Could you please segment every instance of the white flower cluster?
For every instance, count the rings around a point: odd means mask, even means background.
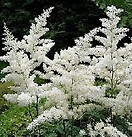
[[[118,25],[120,19],[118,15],[123,11],[113,6],[107,8],[107,18],[100,19],[102,23],[102,27],[96,28],[92,30],[87,34],[85,36],[75,40],[76,46],[60,51],[60,53],[55,53],[53,60],[50,60],[46,55],[54,43],[51,39],[42,39],[41,36],[49,30],[45,26],[47,22],[46,20],[53,8],[50,8],[42,13],[38,18],[34,18],[36,23],[31,25],[30,31],[29,35],[23,37],[22,41],[18,41],[9,31],[5,25],[5,39],[4,37],[6,47],[3,49],[7,51],[6,56],[0,57],[0,60],[9,62],[9,65],[1,71],[7,74],[3,80],[4,81],[12,81],[15,85],[11,87],[17,94],[8,95],[4,95],[5,99],[11,102],[18,102],[19,105],[26,106],[38,102],[42,98],[46,99],[44,106],[45,109],[33,122],[29,124],[28,129],[31,129],[43,122],[61,119],[68,119],[72,118],[76,119],[80,119],[85,111],[89,111],[97,107],[111,109],[113,114],[123,115],[127,115],[131,116],[132,108],[132,44],[126,44],[122,47],[118,47],[118,43],[126,36],[127,28],[119,28]],[[117,130],[117,128],[107,123],[96,123],[95,128],[89,127],[89,134],[94,137],[98,134],[104,137],[106,132],[109,136],[122,137],[127,137],[123,133]],[[47,79],[51,82],[39,85],[33,81],[38,76],[43,79]],[[105,80],[105,84],[96,87],[96,78]],[[41,64],[43,64],[44,73],[34,69]],[[114,98],[107,96],[106,92],[111,92],[108,94],[115,94],[116,91],[119,91]],[[92,43],[95,39],[99,44],[93,46]],[[85,135],[85,131],[80,131],[81,135]]]
[[[89,130],[89,135],[92,137],[96,137],[100,135],[102,137],[107,137],[105,136],[114,137],[126,137],[128,136],[124,134],[115,127],[114,127],[110,124],[109,123],[105,123],[102,121],[97,123],[96,124],[93,128],[90,123],[89,125],[88,123],[87,128],[88,132]]]
[[[34,72],[34,69],[42,63],[46,64],[49,60],[49,59],[46,55],[47,53],[54,44],[51,39],[42,39],[41,36],[47,32],[48,28],[45,27],[47,23],[47,17],[49,17],[49,15],[53,8],[50,8],[46,10],[37,18],[35,18],[35,23],[31,25],[30,31],[29,35],[24,36],[22,40],[19,41],[11,34],[5,24],[4,27],[4,32],[5,38],[3,38],[5,46],[4,51],[5,49],[8,53],[4,56],[0,57],[0,61],[1,60],[9,62],[9,66],[8,66],[2,70],[2,72],[8,74],[1,80],[4,81],[10,81],[14,83],[14,86],[11,87],[12,90],[16,91],[17,95],[17,96],[13,94],[5,95],[3,96],[8,100],[14,102],[16,101],[19,105],[26,106],[34,102],[35,103],[37,98],[36,97],[43,92],[43,90],[44,86],[39,86],[36,82],[35,84],[34,80],[36,76]]]
[[[110,89],[111,91],[115,92],[115,90],[120,90],[119,94],[117,95],[115,99],[113,98],[99,98],[98,101],[107,107],[112,108],[114,113],[121,115],[130,114],[131,116],[131,108],[132,94],[131,90],[132,72],[132,44],[126,44],[125,43],[123,47],[118,47],[118,43],[125,37],[128,30],[127,28],[119,28],[118,25],[120,19],[118,15],[123,11],[120,9],[116,9],[116,7],[112,6],[111,6],[107,8],[107,12],[106,13],[108,17],[108,19],[106,18],[100,19],[102,23],[102,28],[100,27],[93,30],[88,34],[87,34],[83,37],[85,38],[81,37],[75,41],[78,47],[79,45],[86,56],[85,52],[87,51],[87,55],[92,55],[90,65],[94,65],[93,70],[95,76],[101,79],[105,79],[107,82],[106,86],[105,84],[106,89]],[[91,40],[87,37],[92,33],[95,40],[99,42],[99,44],[94,46],[94,48],[91,43],[90,45]],[[101,32],[101,37],[100,35]]]
[[[41,123],[46,122],[51,122],[53,120],[66,119],[67,118],[65,114],[62,110],[58,109],[57,109],[54,107],[52,107],[52,108],[43,112],[43,114],[39,115],[35,120],[28,125],[27,129],[29,130],[35,127]]]

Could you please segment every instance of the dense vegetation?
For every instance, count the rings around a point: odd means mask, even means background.
[[[25,0],[27,1],[19,0],[20,1],[14,0],[15,1],[7,0],[1,0],[0,3],[2,11],[0,14],[1,23],[0,25],[1,29],[0,36],[2,38],[3,22],[5,22],[15,36],[21,39],[23,35],[28,34],[30,24],[33,22],[34,24],[34,17],[41,13],[43,8],[45,9],[51,6],[55,7],[52,13],[50,18],[48,20],[48,26],[50,30],[43,38],[49,38],[55,41],[55,45],[51,49],[48,55],[50,59],[53,59],[54,53],[61,50],[66,48],[69,46],[75,46],[74,39],[85,34],[90,30],[100,25],[99,18],[106,17],[105,13],[100,9],[92,2],[89,0],[83,0],[81,1],[77,0],[69,1],[71,0],[63,1],[59,0],[55,1],[49,0]],[[12,136],[16,137],[25,136],[36,136],[34,131],[27,131],[26,128],[31,121],[31,119],[29,116],[29,111],[24,107],[20,107],[15,104],[11,104],[7,103],[3,97],[4,94],[10,93],[14,93],[13,91],[9,90],[9,86],[14,85],[10,81],[5,83],[0,83],[0,117],[1,121],[0,126],[0,136]],[[40,134],[46,137],[55,137],[55,135],[62,136],[66,137],[72,133],[72,137],[76,136],[79,133],[80,129],[86,128],[85,126],[87,122],[99,122],[102,118],[105,122],[105,118],[112,112],[108,109],[99,108],[95,108],[89,112],[86,112],[81,120],[75,120],[71,121],[69,120],[56,122],[56,121],[50,123],[46,122],[39,127],[42,129]],[[113,125],[123,132],[130,136],[132,135],[132,132],[128,128],[128,124],[125,120],[127,119],[121,117],[117,115],[113,117]],[[108,90],[106,93],[106,97],[115,97],[119,91],[117,90],[112,91]],[[107,84],[105,80],[101,79],[96,79],[95,84],[97,86]],[[35,82],[40,85],[46,82],[36,76]],[[126,42],[130,43],[129,38],[125,38],[120,42],[118,47],[123,46],[123,43]],[[0,70],[9,64],[1,62],[0,61]],[[34,116],[36,112],[34,109],[34,103],[30,108]],[[44,104],[46,100],[41,100],[40,105]],[[131,31],[127,32],[128,36],[131,36]],[[2,55],[5,53],[2,51],[0,53]],[[129,28],[131,28],[130,21],[129,23]],[[3,73],[0,77],[4,77]],[[123,24],[119,24],[124,26],[124,21]],[[3,48],[2,41],[1,43],[1,44]],[[104,10],[105,3],[103,8]],[[131,121],[131,117],[129,120]]]
[[[5,21],[7,25],[15,36],[21,39],[23,35],[28,33],[30,24],[33,22],[34,18],[35,17],[41,13],[43,9],[50,8],[48,7],[53,6],[55,7],[52,13],[52,15],[49,19],[48,24],[49,29],[50,27],[50,31],[47,35],[47,37],[53,39],[56,43],[56,44],[52,49],[51,53],[48,55],[52,58],[55,51],[58,51],[69,46],[73,46],[75,38],[82,35],[90,30],[96,26],[99,26],[100,22],[98,20],[99,17],[105,16],[103,10],[99,10],[99,9],[94,3],[89,0],[88,1],[82,0],[83,1],[77,0],[72,0],[74,1],[66,0],[68,1],[57,0],[53,1],[53,0],[8,0],[1,0],[0,3],[1,13],[0,11],[0,55],[6,54],[1,50],[1,48],[5,46],[2,43],[2,42],[3,25]],[[1,121],[0,136],[8,136],[12,135],[17,136],[22,136],[26,131],[22,128],[25,121],[21,120],[25,117],[27,118],[24,113],[20,110],[22,109],[16,106],[16,105],[11,107],[11,106],[3,97],[3,95],[9,93],[13,93],[8,88],[11,83],[0,83],[0,113],[2,113],[0,117]],[[0,62],[0,70],[5,67],[8,63]],[[51,131],[47,131],[52,136],[51,132],[54,132],[55,127],[51,125],[48,126],[51,128]],[[1,78],[5,75],[1,74],[0,73],[0,78]],[[20,127],[20,131],[18,130]]]

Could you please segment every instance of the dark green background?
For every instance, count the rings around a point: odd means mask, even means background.
[[[1,0],[0,3],[0,10],[1,8],[0,17],[0,43],[1,47],[3,47],[1,39],[2,39],[3,27],[3,22],[7,22],[6,23],[11,32],[19,39],[20,39],[24,36],[22,35],[28,34],[29,29],[31,22],[33,22],[35,17],[42,13],[43,9],[50,8],[48,7],[53,6],[54,8],[50,18],[48,20],[48,27],[50,28],[50,32],[45,36],[52,39],[53,39],[56,43],[52,50],[50,54],[51,58],[53,57],[54,52],[67,47],[69,46],[73,46],[74,44],[74,39],[85,34],[86,33],[91,29],[95,27],[100,25],[100,23],[98,19],[105,16],[104,12],[97,7],[94,2],[92,2],[89,0],[36,0]],[[3,52],[4,51],[0,51],[1,56]]]

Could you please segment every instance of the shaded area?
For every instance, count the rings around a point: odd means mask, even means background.
[[[74,39],[78,37],[83,35],[95,27],[100,25],[99,18],[103,17],[105,16],[104,12],[97,7],[94,3],[89,0],[71,0],[64,1],[58,0],[55,1],[51,0],[24,0],[26,1],[20,0],[1,0],[0,3],[0,8],[2,11],[0,14],[0,39],[2,39],[3,27],[3,22],[6,22],[8,27],[15,36],[16,37],[20,39],[24,36],[22,35],[28,34],[29,29],[31,22],[33,22],[35,17],[42,13],[43,9],[49,8],[51,6],[55,7],[48,21],[48,28],[49,26],[51,32],[47,33],[46,37],[53,39],[56,43],[49,54],[50,58],[53,58],[53,55],[55,51],[60,51],[58,50],[63,49],[69,46],[73,46],[74,44]],[[0,55],[5,54],[0,49]],[[1,48],[5,45],[2,45],[2,41],[0,41]]]

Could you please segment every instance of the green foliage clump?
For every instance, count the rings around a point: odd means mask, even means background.
[[[3,137],[5,136],[6,137],[10,136],[15,137],[21,137],[24,133],[25,131],[26,133],[26,127],[25,129],[28,119],[29,119],[28,116],[25,115],[26,111],[26,109],[15,105],[12,105],[12,107],[1,114],[0,117],[1,122],[0,123],[0,136]]]
[[[37,136],[37,131],[30,131],[26,130],[26,128],[29,122],[31,122],[31,120],[28,114],[27,108],[23,107],[20,107],[16,105],[12,105],[12,107],[1,114],[0,117],[1,121],[0,126],[0,135],[1,137],[6,136],[16,137],[29,136],[33,136],[33,137]],[[78,128],[75,124],[73,127],[73,121],[65,121],[59,120],[61,121],[55,121],[50,123],[46,122],[45,123],[40,125],[39,129],[40,134],[45,137],[59,137],[57,136],[64,137],[64,136],[66,137],[70,135],[72,131],[72,135],[77,137],[79,130],[79,126]],[[64,132],[65,131],[67,132]]]
[[[9,89],[9,87],[13,84],[10,82],[6,82],[4,83],[0,82],[0,113],[1,113],[8,108],[9,108],[10,104],[4,99],[3,95],[6,94],[12,93],[14,92]]]

